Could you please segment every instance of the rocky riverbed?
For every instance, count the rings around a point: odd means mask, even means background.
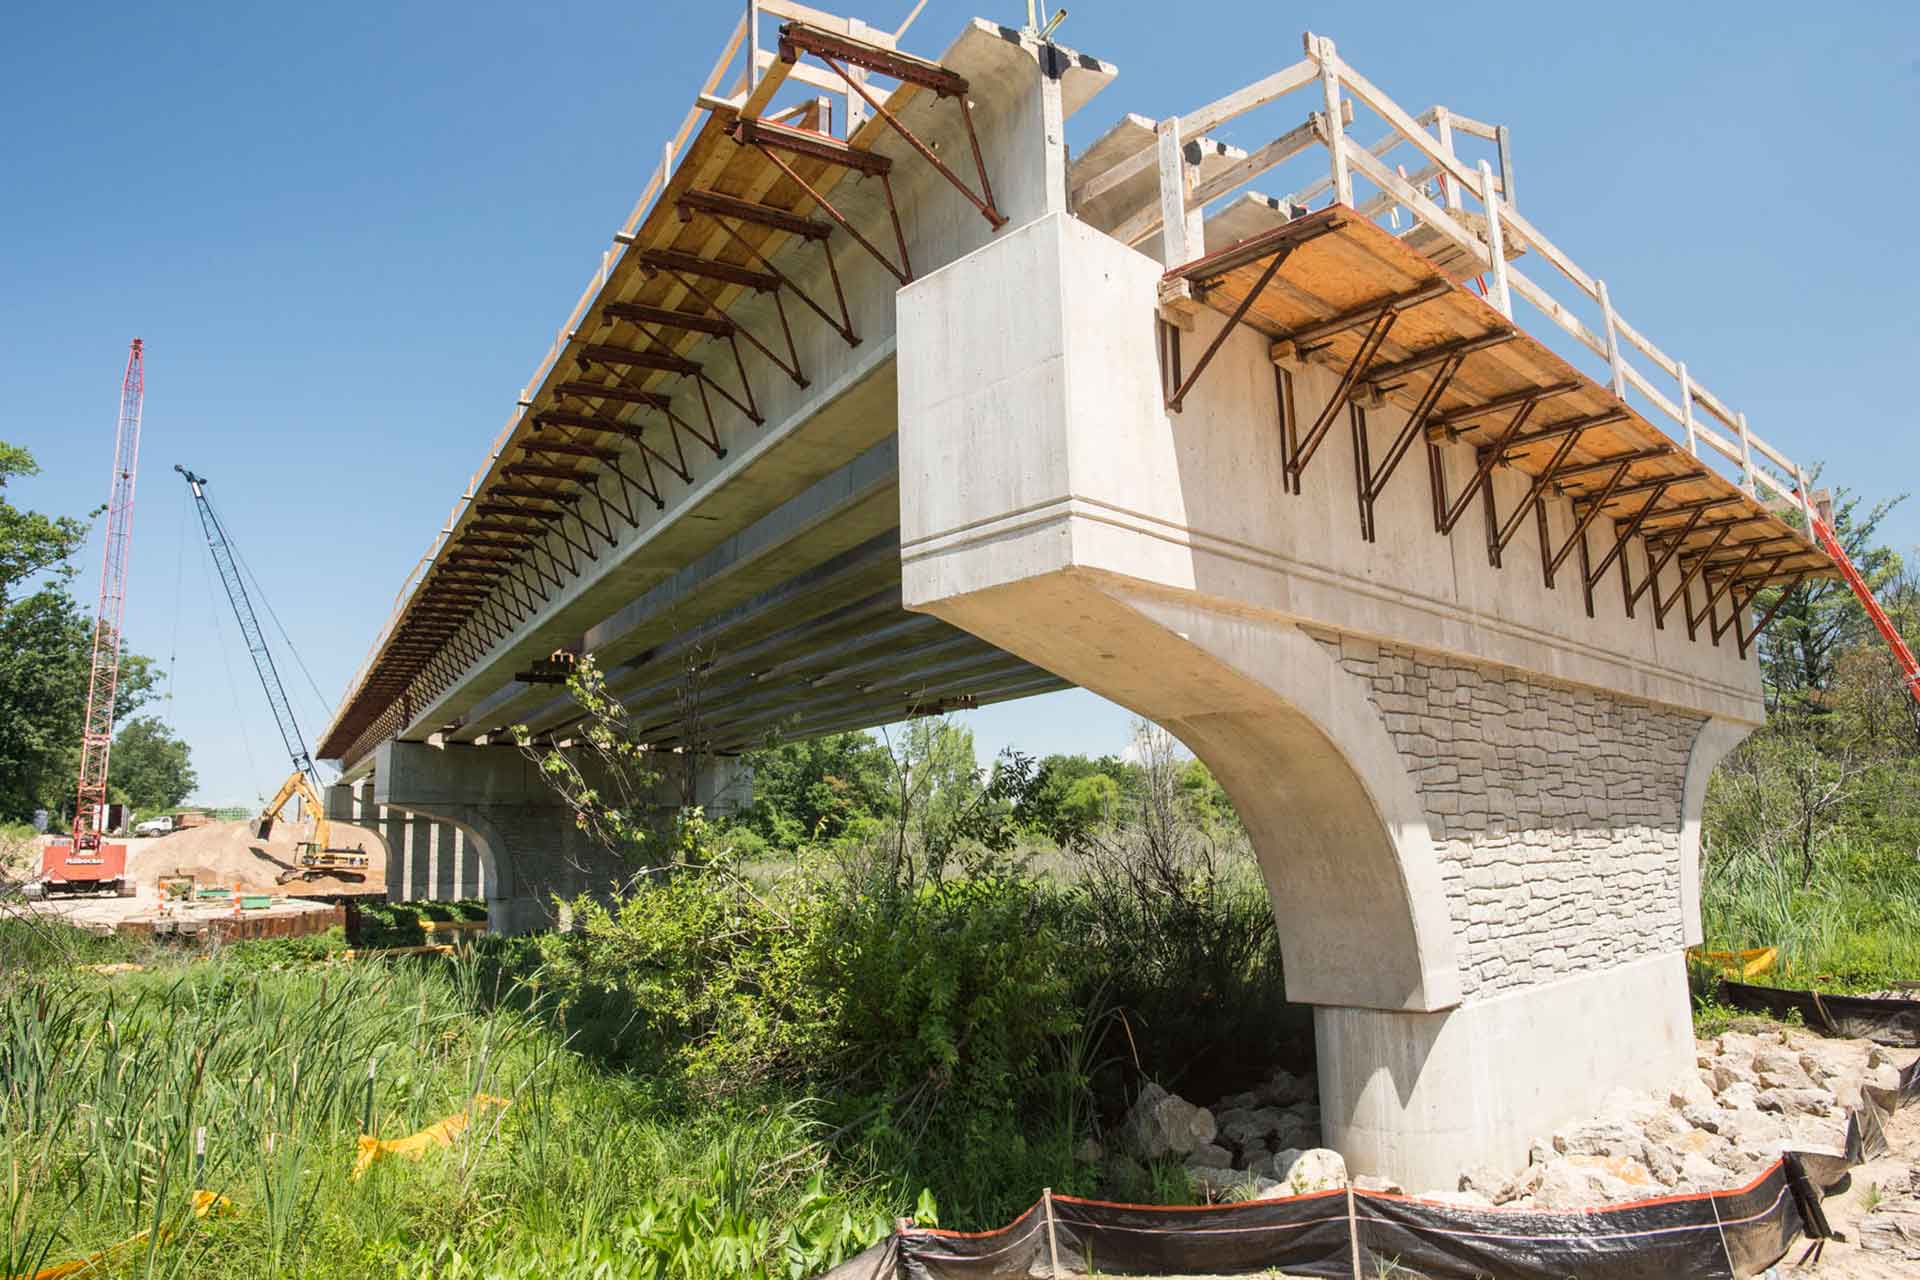
[[[1527,1166],[1518,1170],[1462,1169],[1453,1187],[1403,1187],[1387,1178],[1359,1176],[1355,1187],[1472,1206],[1571,1211],[1661,1196],[1729,1189],[1751,1181],[1784,1149],[1840,1151],[1850,1109],[1860,1105],[1863,1088],[1897,1089],[1900,1069],[1912,1050],[1889,1050],[1866,1041],[1830,1039],[1785,1026],[1728,1034],[1698,1042],[1696,1068],[1660,1091],[1618,1091],[1600,1100],[1592,1116],[1534,1140]],[[1088,1159],[1182,1163],[1197,1192],[1215,1200],[1276,1197],[1346,1186],[1349,1174],[1339,1154],[1322,1147],[1316,1079],[1278,1070],[1257,1088],[1201,1106],[1149,1084],[1106,1149],[1086,1151]],[[1829,1216],[1849,1240],[1829,1245],[1821,1275],[1870,1277],[1920,1274],[1920,1172],[1913,1163],[1920,1131],[1920,1107],[1898,1114],[1888,1132],[1895,1152],[1854,1172],[1849,1188],[1829,1201]]]

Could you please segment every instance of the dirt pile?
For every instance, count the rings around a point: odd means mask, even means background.
[[[385,847],[370,830],[342,823],[331,824],[330,844],[336,848],[364,847],[368,864],[363,870],[329,872],[308,880],[291,880],[283,885],[277,882],[283,874],[300,870],[297,844],[311,837],[310,826],[295,822],[277,822],[269,839],[258,839],[252,822],[214,823],[151,840],[129,841],[129,868],[142,890],[151,888],[161,876],[192,875],[198,885],[219,885],[245,892],[348,893],[385,893]]]

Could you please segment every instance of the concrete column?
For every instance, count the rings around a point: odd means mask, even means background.
[[[1690,947],[1702,945],[1701,891],[1703,870],[1702,821],[1705,798],[1711,775],[1724,758],[1753,731],[1754,726],[1722,719],[1712,719],[1702,727],[1690,753],[1685,781],[1681,835],[1681,898],[1685,945]]]
[[[433,898],[432,860],[433,856],[435,827],[439,825],[423,815],[412,813],[408,828],[409,853],[407,893],[410,900],[429,900]]]
[[[432,830],[432,868],[430,896],[436,901],[449,902],[457,899],[457,830],[447,823],[434,823]]]
[[[608,894],[631,873],[617,858],[589,842],[531,762],[512,748],[438,747],[392,740],[378,748],[376,773],[381,801],[459,828],[476,849],[489,910],[489,925],[495,932],[526,932],[552,927],[555,918],[554,901],[588,893]]]
[[[388,896],[391,901],[406,901],[412,899],[414,887],[411,880],[412,846],[410,824],[406,810],[384,803],[377,804],[379,816],[379,828],[386,842],[388,853],[387,874]]]
[[[352,822],[354,816],[354,798],[352,786],[344,784],[336,784],[327,787],[323,797],[326,815],[330,821]]]

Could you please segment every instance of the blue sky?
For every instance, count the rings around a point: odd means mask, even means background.
[[[0,437],[32,448],[46,472],[10,494],[35,509],[79,513],[104,500],[118,376],[132,335],[149,342],[149,389],[127,627],[130,644],[173,667],[173,721],[193,745],[207,800],[253,803],[287,768],[172,464],[200,470],[319,687],[288,673],[308,737],[314,737],[395,599],[631,203],[739,9],[735,4],[421,3],[266,6],[201,2],[184,6],[22,6],[0,51],[0,150],[8,183],[0,218]],[[1569,6],[1227,3],[1189,6],[1079,2],[1059,38],[1118,65],[1121,78],[1069,124],[1069,144],[1084,145],[1126,110],[1157,117],[1190,108],[1296,59],[1304,27],[1337,39],[1341,53],[1405,105],[1446,104],[1514,127],[1519,201],[1532,220],[1597,275],[1636,325],[1750,415],[1755,430],[1837,482],[1885,498],[1920,482],[1920,429],[1900,392],[1917,356],[1910,302],[1920,263],[1912,224],[1920,193],[1910,136],[1920,121],[1920,7],[1910,3]],[[1126,744],[1127,713],[1075,692],[971,715],[981,749],[1104,751]],[[931,0],[905,45],[933,56],[973,13],[1017,25],[1020,0]],[[1920,503],[1907,503],[1886,526],[1896,547],[1920,545]],[[1249,118],[1225,139],[1255,146],[1284,126]],[[861,16],[892,27],[910,0],[868,0]],[[98,550],[88,549],[82,593],[94,591]]]

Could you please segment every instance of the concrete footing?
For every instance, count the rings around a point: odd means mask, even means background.
[[[1597,1112],[1613,1088],[1660,1089],[1680,1079],[1694,1064],[1694,1048],[1684,956],[1676,953],[1431,1014],[1331,1007],[1314,1009],[1324,1142],[1341,1152],[1353,1172],[1391,1176],[1413,1190],[1452,1190],[1460,1172],[1472,1164],[1512,1170],[1526,1165],[1530,1144],[1571,1119]]]

